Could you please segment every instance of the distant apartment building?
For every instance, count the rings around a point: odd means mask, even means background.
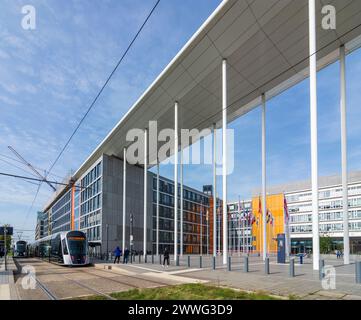
[[[44,223],[46,219],[46,214],[42,212],[38,212],[37,215],[37,221],[35,231],[35,240],[37,240],[44,237]]]
[[[250,253],[255,249],[253,245],[253,241],[252,226],[250,218],[252,210],[252,200],[247,200],[245,201],[241,201],[233,202],[228,204],[228,213],[229,217],[228,230],[228,234],[229,250],[234,253],[241,252]]]

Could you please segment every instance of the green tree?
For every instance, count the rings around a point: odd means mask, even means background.
[[[323,254],[327,254],[331,253],[333,245],[332,239],[328,236],[321,236],[320,239],[320,253]]]

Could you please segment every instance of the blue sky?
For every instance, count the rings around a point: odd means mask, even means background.
[[[46,0],[26,1],[2,0],[0,6],[0,171],[30,175],[3,160],[22,166],[6,157],[13,157],[6,146],[11,145],[38,169],[48,169],[135,33],[155,2],[148,0],[68,1]],[[220,0],[168,0],[161,3],[92,111],[60,160],[53,170],[51,178],[57,180],[75,170],[99,143],[217,6]],[[307,178],[310,174],[308,81],[307,80],[268,102],[267,109],[267,165],[268,183],[273,184]],[[318,73],[319,103],[319,169],[321,175],[340,173],[339,67],[337,63]],[[236,155],[235,170],[229,178],[229,199],[248,198],[252,190],[260,184],[260,128],[261,114],[259,108],[230,124],[235,130]],[[0,223],[10,223],[17,228],[34,229],[37,210],[41,209],[52,193],[46,185],[42,186],[32,211],[27,214],[38,185],[0,176]],[[357,51],[347,58],[348,102],[348,142],[349,170],[360,170],[361,150],[360,102],[361,88],[361,52]],[[184,182],[192,187],[199,188],[212,182],[212,172],[210,166],[186,166],[184,170]],[[37,9],[37,29],[32,31],[21,29],[21,7],[30,3]],[[172,178],[173,168],[167,165],[161,167],[161,174]]]

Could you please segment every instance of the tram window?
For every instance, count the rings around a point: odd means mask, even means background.
[[[64,255],[68,255],[68,251],[65,239],[62,240],[63,251]]]

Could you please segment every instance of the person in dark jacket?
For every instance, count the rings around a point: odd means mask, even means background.
[[[167,263],[167,267],[169,267],[169,252],[167,246],[164,251],[163,267],[164,268],[165,266],[166,261]]]
[[[128,263],[129,257],[130,252],[128,248],[125,248],[123,260],[123,265],[124,263],[126,264]]]
[[[121,249],[119,247],[115,247],[117,248],[114,250],[115,259],[114,260],[114,264],[117,262],[119,264],[121,253]]]

